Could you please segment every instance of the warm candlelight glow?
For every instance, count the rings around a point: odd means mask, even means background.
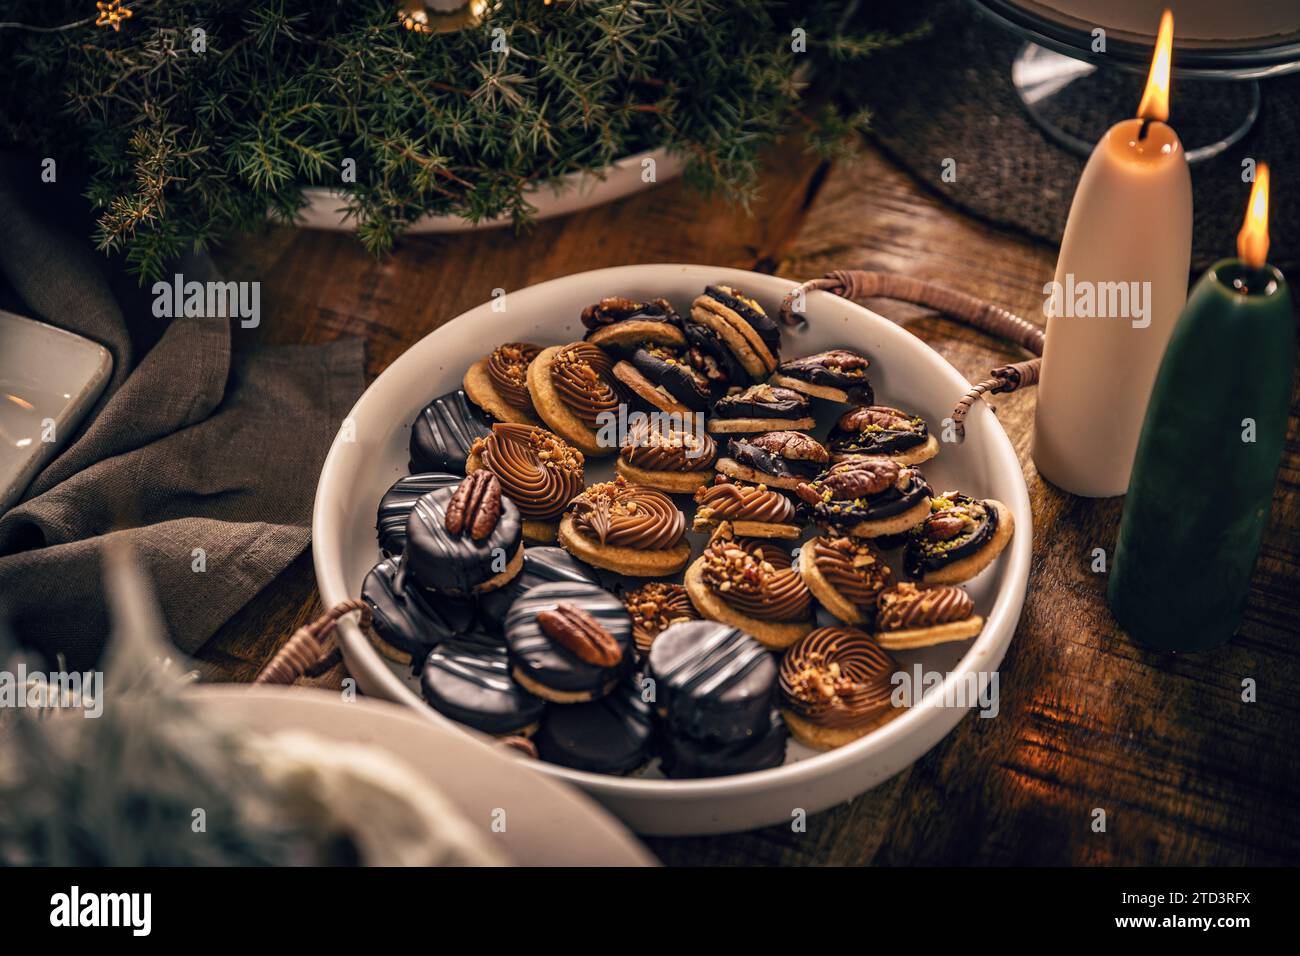
[[[1243,224],[1237,238],[1238,256],[1251,268],[1261,268],[1265,265],[1270,242],[1268,232],[1269,170],[1266,163],[1258,163],[1256,174]]]
[[[1173,14],[1167,8],[1162,15],[1152,61],[1145,90],[1139,106],[1137,115],[1140,119],[1167,121],[1169,114],[1169,98],[1173,35]]]

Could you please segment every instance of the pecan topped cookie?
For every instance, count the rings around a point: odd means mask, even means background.
[[[673,583],[654,581],[645,584],[624,594],[624,605],[632,619],[634,641],[638,650],[643,654],[648,652],[656,637],[671,625],[685,621],[698,620],[700,616],[682,585]]]
[[[676,419],[653,415],[636,422],[625,435],[616,466],[616,472],[630,482],[670,493],[690,493],[710,478],[717,451],[716,443],[706,432],[680,427]]]
[[[902,582],[880,594],[877,600],[877,638],[883,646],[893,649],[911,649],[945,642],[965,640],[974,637],[983,629],[983,618],[974,613],[974,603],[968,594],[959,587],[941,585],[920,587],[909,582]]]
[[[879,537],[909,530],[923,520],[930,508],[930,488],[919,470],[882,457],[852,456],[835,464],[823,475],[812,481],[799,484],[796,491],[815,523],[838,533],[867,538]]]
[[[825,447],[808,435],[793,431],[776,431],[754,436],[730,439],[728,443],[729,456],[719,460],[717,466],[719,472],[734,478],[763,483],[780,488],[794,489],[819,474],[829,463],[829,454]]]
[[[682,348],[687,344],[681,329],[681,319],[667,299],[657,298],[644,303],[624,297],[615,296],[605,298],[585,308],[580,316],[582,324],[587,330],[583,340],[620,352],[630,351],[646,343],[655,343]]]
[[[709,429],[716,433],[758,433],[785,429],[796,430],[813,428],[816,424],[809,400],[798,392],[764,383],[760,383],[747,388],[734,390],[714,403]]]
[[[917,464],[935,457],[939,450],[938,440],[929,433],[925,420],[920,417],[889,406],[856,406],[842,415],[828,436],[827,443],[833,458],[839,460],[856,454],[889,457],[903,464]]]
[[[892,679],[898,664],[865,632],[856,628],[824,627],[813,631],[787,649],[782,658],[779,673],[779,684],[785,717],[795,737],[809,746],[824,750],[844,745],[860,737],[886,719],[891,711]]]
[[[1000,501],[975,499],[951,490],[932,499],[929,515],[909,533],[904,553],[904,567],[909,575],[927,583],[942,584],[959,583],[975,576],[1001,553],[1012,536],[1014,523],[1010,510]]]
[[[834,349],[782,363],[772,378],[772,383],[790,388],[812,396],[838,402],[856,402],[867,406],[874,402],[873,390],[867,378],[869,359],[849,349]]]

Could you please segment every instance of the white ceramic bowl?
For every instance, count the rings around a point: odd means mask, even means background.
[[[975,640],[895,655],[910,674],[915,664],[947,675],[941,689],[855,743],[821,755],[794,744],[784,766],[748,774],[695,781],[605,776],[539,763],[541,771],[581,786],[641,833],[671,835],[738,831],[790,820],[797,809],[813,813],[857,795],[906,768],[952,730],[969,708],[943,706],[942,695],[974,674],[986,675],[997,670],[1015,629],[1028,583],[1032,522],[1024,476],[1009,439],[989,409],[981,404],[968,417],[964,444],[945,443],[939,456],[922,467],[933,487],[1002,500],[1014,514],[1017,530],[1006,552],[967,586],[987,624]],[[682,311],[707,284],[732,284],[758,299],[772,315],[793,282],[779,277],[708,266],[663,264],[618,267],[573,275],[507,294],[504,312],[482,304],[424,337],[383,372],[357,402],[327,458],[319,481],[313,516],[314,564],[325,606],[359,594],[363,578],[379,557],[374,526],[377,504],[384,491],[407,470],[409,426],[429,399],[459,387],[465,368],[502,341],[560,344],[582,337],[581,308],[606,296],[667,297]],[[869,355],[877,401],[916,411],[937,427],[969,384],[943,358],[905,330],[873,312],[823,291],[807,296],[808,328],[784,331],[783,355],[794,357],[841,345]],[[339,637],[349,670],[366,693],[405,703],[431,720],[448,722],[421,700],[417,684],[386,663],[354,623],[344,621]],[[588,481],[604,479],[604,469],[588,467]]]

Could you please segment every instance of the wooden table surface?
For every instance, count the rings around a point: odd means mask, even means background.
[[[1140,648],[1117,629],[1104,603],[1105,575],[1091,572],[1093,548],[1113,549],[1122,501],[1074,499],[1041,481],[1029,457],[1033,395],[1028,392],[998,398],[997,411],[1024,464],[1035,520],[1031,578],[1022,620],[1000,671],[1001,711],[995,719],[964,718],[954,732],[905,772],[856,799],[808,819],[806,833],[782,825],[742,834],[646,842],[668,864],[1297,864],[1300,858],[1300,765],[1295,748],[1300,717],[1300,521],[1300,434],[1294,405],[1274,505],[1242,633],[1223,649],[1192,655],[1160,655]],[[407,239],[388,260],[374,260],[345,235],[285,229],[228,246],[218,257],[232,278],[262,280],[264,323],[252,336],[271,343],[321,342],[344,336],[365,337],[372,377],[428,331],[492,295],[583,270],[622,264],[674,261],[712,263],[806,279],[843,266],[888,270],[940,281],[1041,321],[1042,285],[1051,278],[1056,251],[964,217],[930,191],[959,188],[956,184],[919,186],[870,146],[859,160],[827,166],[790,144],[768,158],[763,200],[750,215],[671,183],[612,205],[537,226],[521,237],[504,230],[455,237]],[[309,556],[304,556],[221,630],[199,655],[205,679],[247,681],[293,629],[319,612]],[[971,380],[1020,352],[913,307],[871,301],[871,306],[933,345]],[[1241,699],[1246,677],[1258,685],[1256,702]],[[1105,810],[1106,832],[1093,830],[1094,809]],[[1188,561],[1213,560],[1213,541]],[[338,668],[318,681],[336,687],[343,674]]]

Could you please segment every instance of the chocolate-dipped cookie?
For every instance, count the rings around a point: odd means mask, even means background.
[[[539,345],[523,342],[513,342],[498,346],[492,353],[470,366],[464,377],[463,387],[467,397],[500,421],[532,425],[539,424],[528,388],[527,370],[541,351]]]
[[[434,646],[468,632],[473,627],[475,608],[471,599],[428,594],[403,572],[400,561],[390,558],[379,562],[367,575],[363,583],[361,597],[372,609],[370,640],[386,658],[405,665],[419,665]]]
[[[463,474],[471,446],[474,440],[490,433],[491,418],[471,402],[463,391],[457,390],[435,399],[424,408],[413,424],[409,443],[410,469],[413,473],[445,472]]]
[[[828,437],[827,444],[833,459],[837,461],[855,455],[891,458],[901,464],[916,464],[929,460],[939,453],[939,442],[930,434],[924,419],[892,407],[873,405],[856,407],[842,414]]]
[[[762,645],[738,628],[711,621],[676,623],[662,632],[652,645],[648,659],[649,675],[655,682],[656,708],[672,732],[701,741],[718,743],[750,739],[768,730],[776,689],[777,667],[773,657]]]
[[[726,285],[707,286],[693,302],[690,314],[690,321],[708,328],[718,335],[751,380],[758,381],[767,379],[778,367],[780,347],[780,329],[756,301],[738,290]]]
[[[799,430],[815,428],[816,423],[809,400],[797,391],[773,386],[767,383],[760,383],[724,396],[714,403],[708,427],[711,432],[722,434],[752,434],[784,430]]]
[[[801,535],[801,527],[795,523],[796,507],[788,497],[762,484],[756,485],[738,481],[718,474],[711,485],[699,487],[695,494],[696,509],[692,529],[696,532],[713,532],[724,522],[729,522],[735,534],[742,537],[795,539]]]
[[[381,499],[377,513],[376,529],[380,548],[388,556],[398,556],[404,551],[406,537],[406,528],[410,513],[419,497],[440,488],[455,486],[463,479],[459,476],[445,473],[423,473],[404,476],[391,486]]]
[[[550,429],[588,456],[606,456],[617,452],[617,441],[603,442],[600,437],[610,414],[616,415],[622,399],[619,383],[613,374],[613,364],[608,355],[597,346],[586,341],[544,349],[530,365],[528,371],[528,388],[538,414]]]
[[[888,650],[908,650],[947,642],[967,640],[979,635],[985,620],[975,613],[973,601],[965,591],[958,587],[943,585],[920,587],[908,582],[902,582],[878,595],[876,621],[876,640]]]
[[[516,505],[523,519],[522,532],[526,541],[544,543],[555,541],[559,519],[568,504],[584,487],[584,455],[557,435],[539,426],[502,423],[493,426],[492,433],[474,443],[466,466],[468,474],[482,469],[492,472],[500,480],[503,493]]]
[[[779,711],[773,707],[766,727],[761,731],[736,740],[717,743],[704,743],[683,735],[667,735],[663,741],[660,767],[666,777],[678,779],[690,779],[733,775],[757,771],[779,766],[784,762],[789,731]]]
[[[560,582],[600,585],[599,577],[594,569],[575,558],[562,548],[551,546],[530,546],[525,548],[521,573],[503,587],[481,595],[478,600],[479,619],[485,627],[500,633],[510,608],[521,595],[542,584]]]
[[[407,541],[404,559],[408,571],[423,587],[450,593],[479,593],[501,587],[517,575],[524,561],[519,512],[511,500],[501,494],[499,479],[489,472],[479,471],[469,476],[454,488],[449,487],[430,492],[417,500],[407,526]]]
[[[793,431],[776,431],[745,438],[733,438],[728,441],[728,457],[720,458],[716,466],[718,471],[731,477],[791,490],[821,473],[829,463],[829,453],[819,442],[805,434]]]
[[[629,360],[618,361],[613,370],[614,376],[651,407],[667,412],[683,415],[707,410],[710,398],[709,384],[705,376],[692,366],[684,351],[658,345],[639,347]]]
[[[628,430],[616,464],[617,473],[631,483],[670,493],[689,493],[710,480],[717,453],[716,443],[706,432],[689,429],[671,418],[653,416],[638,422]]]
[[[811,632],[786,650],[780,663],[779,681],[784,718],[794,736],[808,746],[823,750],[839,747],[858,739],[893,716],[898,711],[891,705],[892,677],[898,665],[867,633],[857,628],[823,627]]]
[[[596,701],[548,708],[534,739],[541,759],[563,766],[591,772],[624,775],[641,767],[649,760],[654,728],[651,706],[644,699],[642,683],[634,676],[628,676],[611,693]]]
[[[849,624],[870,624],[875,620],[876,599],[893,581],[893,573],[878,550],[868,539],[839,535],[825,535],[814,538],[801,547],[799,557],[799,573],[816,599],[836,618]]]
[[[606,696],[631,669],[634,659],[631,619],[620,600],[598,586],[571,582],[541,584],[517,598],[507,616],[504,629],[514,679],[529,691],[545,699],[559,703],[578,703]]]
[[[653,343],[682,348],[686,343],[681,327],[681,318],[666,299],[658,298],[642,303],[622,297],[608,297],[584,309],[580,318],[587,331],[584,340],[614,351],[629,352],[646,343]]]
[[[816,524],[837,533],[866,538],[881,537],[912,529],[929,514],[931,490],[919,470],[887,458],[853,456],[835,464],[824,474],[815,480],[798,485],[796,492]]]
[[[703,554],[687,569],[684,584],[693,602],[703,617],[743,629],[766,646],[779,649],[787,646],[814,628],[812,595],[793,565],[790,553],[772,542],[734,537],[729,524],[723,523],[705,548]]]
[[[690,556],[690,545],[684,539],[686,527],[684,515],[664,493],[632,483],[618,475],[615,480],[590,486],[572,502],[560,525],[559,542],[568,551],[593,566],[636,577],[656,577],[675,573],[685,566]]]
[[[701,619],[682,584],[655,581],[646,583],[623,594],[623,602],[633,622],[633,639],[638,652],[643,655],[647,654],[655,639],[664,630],[676,623]]]
[[[749,376],[719,335],[709,327],[693,322],[687,322],[682,326],[688,344],[687,356],[693,367],[703,375],[709,383],[711,392],[717,394],[730,387],[741,387],[749,383]]]
[[[870,361],[860,354],[848,349],[835,349],[783,362],[771,379],[772,384],[787,387],[811,396],[837,402],[870,405],[874,402],[873,390],[866,376]]]
[[[976,500],[953,490],[931,499],[929,512],[909,534],[904,553],[904,569],[910,576],[928,584],[956,584],[973,578],[996,558],[1010,541],[1014,531],[1014,522],[1010,509],[996,499]]]
[[[504,649],[450,640],[433,649],[425,660],[421,673],[421,689],[426,702],[440,713],[458,722],[495,736],[530,735],[536,730],[545,705],[541,699],[529,693],[510,677],[507,655]]]

